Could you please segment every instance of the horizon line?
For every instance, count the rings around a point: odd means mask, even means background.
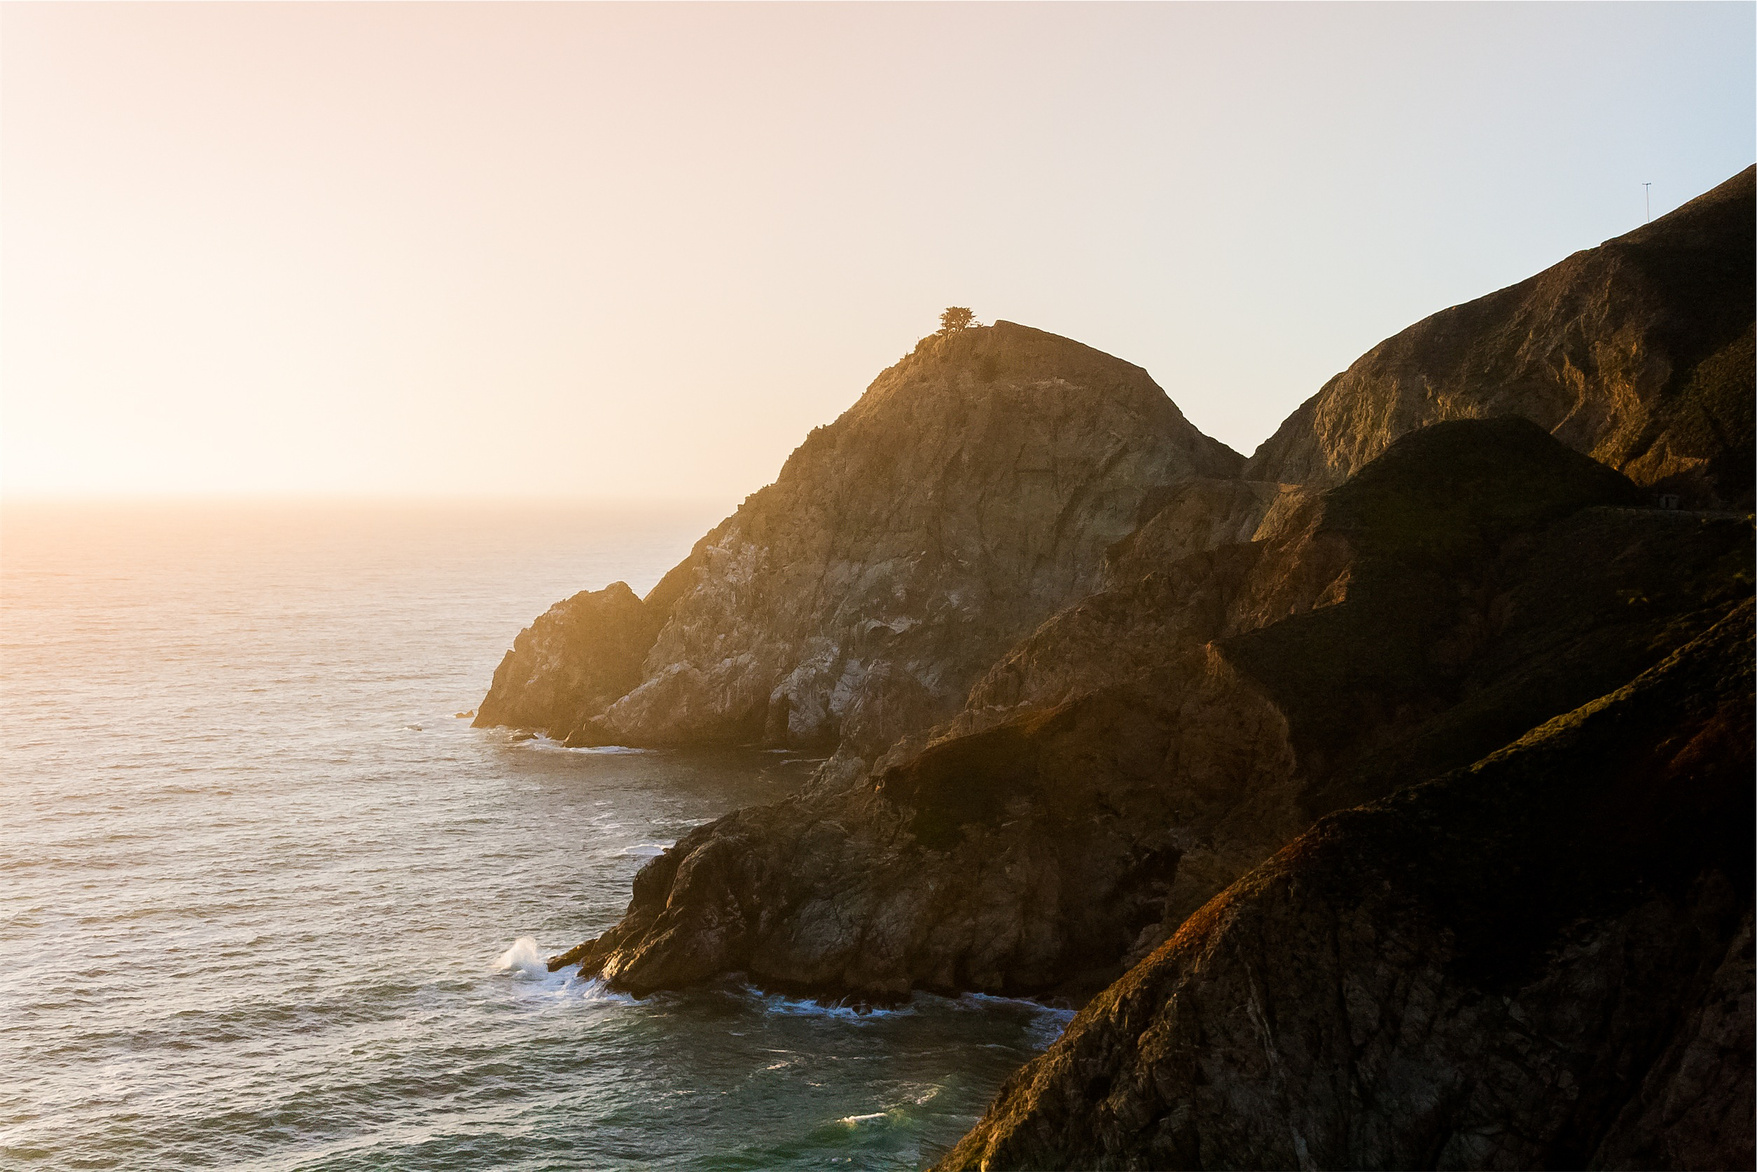
[[[608,494],[351,492],[347,491],[147,491],[122,490],[109,492],[80,490],[62,492],[0,491],[0,507],[70,505],[174,505],[178,504],[251,505],[519,506],[700,508],[723,507],[729,496],[739,503],[751,493],[700,496]]]

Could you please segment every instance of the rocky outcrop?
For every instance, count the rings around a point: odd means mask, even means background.
[[[596,743],[591,718],[637,685],[642,677],[642,666],[664,622],[660,607],[646,605],[625,583],[617,582],[602,590],[582,592],[555,605],[520,634],[496,671],[492,687],[476,714],[475,727],[514,725],[544,729],[556,739],[573,745]]]
[[[1115,979],[1052,1052],[1017,1078],[947,1166],[1691,1165],[1750,1161],[1750,522],[1747,515],[1654,508],[1662,491],[1696,505],[1751,500],[1752,171],[1663,220],[1389,339],[1304,405],[1243,469],[1195,433],[1135,367],[1006,323],[923,344],[709,538],[637,609],[618,597],[615,622],[653,634],[636,686],[606,706],[614,656],[545,692],[542,644],[569,629],[559,616],[503,671],[536,699],[590,691],[569,734],[659,744],[710,739],[841,746],[805,792],[698,828],[641,871],[622,921],[555,959],[638,994],[741,972],[763,986],[875,1001],[922,989],[1084,997]]]
[[[1119,590],[1194,553],[1273,534],[1312,494],[1340,483],[1403,434],[1439,420],[1520,415],[1644,485],[1692,504],[1751,503],[1753,476],[1753,173],[1750,169],[1659,221],[1575,256],[1523,283],[1431,317],[1376,347],[1295,412],[1240,472],[1237,457],[1193,429],[1141,370],[1080,345],[1009,323],[929,339],[879,378],[849,413],[807,439],[776,480],[707,537],[640,607],[578,605],[579,623],[553,612],[526,632],[501,666],[477,723],[535,727],[575,744],[745,742],[842,748],[865,760],[957,712],[967,687],[1041,621],[1101,586]],[[630,685],[624,650],[648,644],[637,681]],[[574,649],[583,640],[620,649],[604,661]]]
[[[571,661],[571,631],[554,612],[519,638],[481,710],[496,722],[544,729],[555,735],[639,745],[733,742],[830,747],[873,757],[904,734],[926,728],[957,711],[975,677],[1046,617],[1101,585],[1106,550],[1131,532],[1147,494],[1185,479],[1235,476],[1243,458],[1196,431],[1142,369],[1055,335],[1001,322],[927,340],[887,372],[837,422],[814,431],[790,457],[775,483],[755,494],[695,550],[638,612],[624,605],[594,611],[618,630],[604,640],[632,647],[657,623],[638,678],[611,696],[627,674]]]
[[[1010,1079],[980,1124],[937,1166],[943,1169],[1060,1168],[1750,1167],[1753,1159],[1752,1004],[1752,629],[1750,602],[1633,682],[1546,724],[1472,766],[1325,819],[1188,919],[1170,941],[1084,1010],[1053,1048]]]
[[[1686,505],[1725,501],[1749,507],[1753,482],[1753,223],[1757,216],[1753,169],[1748,170],[1652,224],[1577,254],[1529,280],[1426,318],[1369,351],[1291,415],[1251,458],[1247,478],[1327,487],[1339,483],[1407,432],[1439,420],[1517,415],[1531,419],[1562,441],[1647,485],[1682,496]]]
[[[847,789],[826,783],[777,805],[741,811],[691,833],[642,872],[622,923],[556,960],[641,993],[741,971],[765,985],[879,1000],[918,988],[1038,994],[1094,988],[1170,933],[1185,916],[1330,809],[1379,796],[1407,780],[1466,764],[1652,664],[1749,587],[1747,526],[1627,506],[1645,495],[1623,477],[1561,446],[1533,424],[1514,419],[1441,425],[1406,437],[1345,485],[1294,510],[1274,540],[1201,552],[1124,590],[1101,593],[1051,619],[977,683],[967,708],[928,737],[899,746]]]

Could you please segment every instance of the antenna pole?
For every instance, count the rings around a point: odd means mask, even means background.
[[[1644,182],[1645,218],[1644,222],[1651,223],[1651,201],[1650,194],[1651,182]]]

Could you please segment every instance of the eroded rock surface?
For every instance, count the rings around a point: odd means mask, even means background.
[[[925,728],[957,711],[975,677],[1045,618],[1100,586],[1106,550],[1131,532],[1148,492],[1190,478],[1235,476],[1243,458],[1197,431],[1140,368],[1054,335],[1004,322],[926,341],[877,379],[851,410],[806,438],[777,477],[702,542],[646,605],[663,616],[638,678],[615,697],[574,681],[610,679],[605,673],[569,666],[569,648],[553,621],[525,633],[482,708],[498,721],[637,745],[760,741],[785,746],[836,746],[872,757],[905,733]],[[619,616],[632,643],[646,620]]]
[[[1723,501],[1750,506],[1753,481],[1753,308],[1754,170],[1750,169],[1652,224],[1577,254],[1526,281],[1429,317],[1376,346],[1302,405],[1252,457],[1247,478],[1327,487],[1339,483],[1403,434],[1439,420],[1517,415],[1529,418],[1569,445],[1654,488],[1679,494],[1687,505]]]
[[[1632,683],[1545,724],[1475,765],[1324,820],[1192,916],[1169,942],[1086,1008],[1053,1048],[1010,1079],[983,1120],[937,1168],[1323,1168],[1749,1167],[1753,1158],[1752,1014],[1752,631],[1750,602]]]

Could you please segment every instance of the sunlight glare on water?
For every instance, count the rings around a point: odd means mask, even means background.
[[[467,726],[495,665],[519,629],[560,597],[621,578],[646,591],[718,517],[699,509],[9,505],[0,516],[0,753],[0,941],[10,962],[0,978],[0,1164],[44,1168],[746,1168],[919,1166],[969,1127],[1006,1074],[1052,1039],[1067,1015],[1014,1001],[920,997],[898,1010],[860,1016],[732,984],[635,1001],[542,961],[616,921],[636,869],[691,827],[735,807],[789,793],[813,764],[788,754],[576,751]]]

